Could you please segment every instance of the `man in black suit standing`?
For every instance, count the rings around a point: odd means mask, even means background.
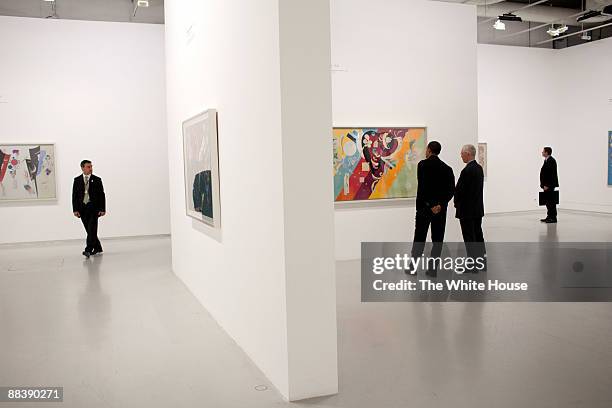
[[[103,252],[101,244],[97,236],[98,226],[98,217],[104,216],[106,212],[106,203],[104,190],[101,178],[92,174],[92,162],[84,159],[81,163],[82,174],[76,177],[74,180],[72,192],[72,203],[74,216],[81,219],[87,234],[87,240],[85,249],[83,255],[88,258],[92,255],[95,255]]]
[[[542,153],[545,160],[540,173],[540,185],[544,192],[547,210],[547,217],[541,220],[541,222],[550,223],[557,223],[557,218],[556,199],[554,194],[555,188],[559,187],[557,168],[557,162],[552,156],[552,147],[544,147]]]
[[[430,225],[433,245],[431,252],[431,259],[440,257],[445,230],[448,202],[452,199],[454,192],[454,175],[452,169],[437,157],[441,151],[441,144],[435,140],[428,144],[426,151],[426,158],[418,163],[417,172],[418,185],[416,203],[415,229],[411,256],[416,259],[423,254],[424,247]],[[426,274],[433,277],[437,275],[436,264],[430,261]],[[405,272],[414,273],[414,266]]]
[[[486,251],[482,227],[482,219],[484,215],[483,189],[484,187],[484,173],[482,167],[475,161],[476,151],[475,145],[465,145],[461,151],[461,157],[466,166],[461,172],[460,176],[455,189],[454,203],[456,210],[456,218],[459,219],[463,237],[466,246],[467,256],[475,259],[479,257],[485,257]],[[474,269],[472,272],[476,273],[479,269]]]

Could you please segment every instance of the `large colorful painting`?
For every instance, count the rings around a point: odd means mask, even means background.
[[[608,140],[608,185],[612,187],[612,131],[609,131]]]
[[[333,132],[334,168],[334,196],[336,202],[408,198],[416,196],[417,188],[417,166],[419,161],[425,158],[426,143],[426,128],[416,128],[380,127],[378,128],[334,128]]]
[[[218,157],[217,111],[210,109],[188,120],[183,123],[184,168],[185,184],[186,214],[215,228],[220,228],[219,170]]]
[[[56,185],[55,148],[53,144],[0,144],[0,201],[27,201],[50,200],[56,199]]]

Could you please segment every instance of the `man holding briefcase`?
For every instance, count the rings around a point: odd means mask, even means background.
[[[558,191],[555,191],[555,188],[559,187],[557,168],[557,162],[552,156],[552,147],[543,147],[542,155],[545,159],[540,174],[540,185],[543,190],[540,199],[540,205],[546,205],[547,209],[547,217],[541,220],[541,222],[548,223],[557,223],[557,211],[556,206],[558,203]]]

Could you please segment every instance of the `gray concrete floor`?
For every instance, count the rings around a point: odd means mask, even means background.
[[[143,238],[105,241],[105,254],[85,261],[80,254],[82,243],[62,243],[0,246],[0,385],[64,385],[66,402],[49,406],[80,407],[274,407],[278,406],[319,407],[518,407],[559,408],[572,407],[612,407],[612,304],[528,303],[360,303],[358,261],[337,263],[340,389],[339,395],[286,404],[261,373],[221,329],[170,270],[169,238]],[[537,213],[488,215],[485,224],[486,239],[498,241],[612,241],[612,215],[561,212],[557,226],[539,224]],[[449,240],[457,239],[458,228],[449,225]],[[47,405],[19,403],[17,407],[39,407]],[[268,391],[255,391],[256,385],[268,385]]]

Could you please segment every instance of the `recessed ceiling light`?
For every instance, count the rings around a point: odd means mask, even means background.
[[[147,0],[138,0],[137,3],[137,7],[149,7],[149,1]]]

